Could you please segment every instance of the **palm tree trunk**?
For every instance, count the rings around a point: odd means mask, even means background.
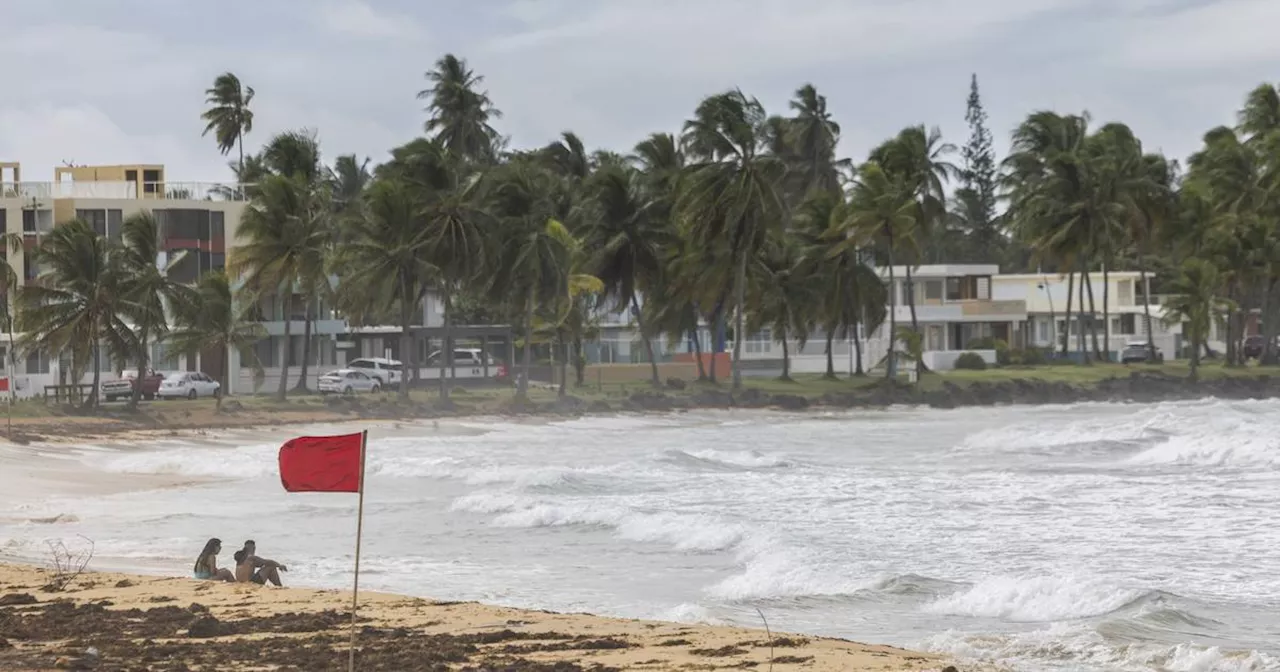
[[[830,379],[836,379],[833,357],[833,346],[834,328],[828,328],[826,336],[826,377]]]
[[[1077,347],[1082,363],[1086,364],[1090,363],[1086,347],[1086,329],[1083,320],[1085,304],[1085,285],[1087,282],[1087,268],[1082,263],[1081,265],[1079,286],[1077,290],[1078,310],[1078,330]]]
[[[1144,323],[1147,336],[1147,341],[1151,354],[1156,352],[1154,340],[1153,325],[1150,309],[1151,300],[1144,259],[1140,254],[1138,260],[1141,287],[1143,291]]]
[[[300,371],[300,376],[295,387],[295,391],[304,393],[308,391],[307,379],[309,366],[309,362],[312,349],[313,300],[313,299],[310,295],[307,299],[307,304],[304,316],[304,333],[303,356]]]
[[[583,353],[583,339],[581,333],[575,333],[573,340],[572,347],[573,364],[575,371],[575,379],[576,387],[582,388],[585,384],[585,359]]]
[[[905,289],[907,293],[907,300],[911,316],[912,330],[916,335],[920,333],[917,316],[914,292],[914,284],[911,265],[906,266],[906,280]],[[929,369],[924,362],[923,357],[918,357],[915,364],[918,375],[922,375]]]
[[[1095,317],[1097,312],[1091,278],[1091,273],[1086,271],[1084,275],[1089,304],[1091,342],[1095,361],[1102,359],[1098,336],[1098,321]]]
[[[1102,268],[1102,272],[1104,284],[1103,291],[1103,351],[1105,355],[1105,361],[1109,362],[1113,361],[1112,351],[1110,344],[1110,332],[1111,324],[1109,318],[1109,272],[1108,267],[1104,261]]]
[[[787,381],[791,381],[790,374],[789,348],[787,340],[787,331],[784,329],[781,336],[781,340],[783,360],[783,368],[780,380]]]
[[[400,318],[401,334],[401,354],[411,354],[414,349],[412,330],[414,302],[412,294],[409,290],[407,279],[401,278]],[[409,382],[406,378],[407,371],[402,370],[400,385],[396,396],[403,401],[407,401],[409,397]],[[403,361],[410,361],[406,356]],[[416,369],[416,365],[410,368]]]
[[[526,299],[525,320],[525,329],[522,358],[523,371],[517,389],[517,397],[521,399],[527,399],[532,354],[533,324],[535,305],[535,291],[532,286]]]
[[[696,325],[697,315],[695,311],[695,326],[691,331],[691,335],[694,351],[698,374],[698,380],[701,381],[708,379],[702,357],[702,350],[700,340],[699,330]]]
[[[742,250],[736,274],[735,289],[735,339],[733,358],[731,363],[732,379],[732,387],[735,391],[741,388],[742,384],[741,375],[741,354],[743,341],[745,337],[744,324],[747,256],[746,252]]]
[[[148,330],[144,325],[140,330],[140,344],[136,375],[133,383],[129,407],[132,409],[137,409],[142,393],[142,386],[145,379],[148,365]]]
[[[896,373],[896,332],[897,328],[896,311],[898,294],[893,267],[893,250],[892,235],[890,234],[888,243],[889,291],[890,296],[889,305],[889,341],[888,352],[886,356],[886,366],[885,379],[892,380]]]
[[[558,397],[563,398],[567,396],[567,386],[568,364],[569,355],[568,354],[568,347],[562,331],[557,331],[557,338],[558,344],[562,355],[560,363],[560,384],[558,390]]]
[[[101,343],[95,340],[93,347],[94,369],[92,387],[86,405],[92,408],[97,408],[99,399],[98,392],[101,375]]]
[[[291,288],[283,292],[282,303],[284,322],[283,347],[279,387],[277,394],[279,400],[287,399],[288,373],[292,349],[291,338],[291,319],[290,310]]]
[[[451,332],[452,326],[451,317],[451,298],[449,289],[442,287],[443,329],[439,377],[439,395],[441,399],[448,399],[450,394],[449,385],[453,382],[446,379],[446,372],[452,372],[452,355]]]
[[[858,334],[858,322],[854,322],[852,326],[854,333],[852,341],[855,349],[855,370],[853,375],[861,377],[866,375],[863,365],[863,350],[862,341]]]
[[[652,342],[645,328],[636,296],[633,294],[630,301],[631,307],[635,315],[637,327],[639,331],[645,347],[651,366],[651,383],[655,388],[661,386],[659,371]]]
[[[1275,346],[1275,342],[1280,331],[1280,324],[1277,320],[1276,301],[1276,285],[1277,281],[1275,277],[1268,277],[1265,286],[1265,297],[1263,301],[1262,311],[1264,346],[1264,353],[1262,359],[1262,365],[1274,365],[1277,360],[1277,350]]]
[[[1064,328],[1061,338],[1061,355],[1065,358],[1069,355],[1070,342],[1071,310],[1072,298],[1074,291],[1075,276],[1074,271],[1068,270],[1067,276],[1068,282],[1068,287],[1064,317]],[[1054,326],[1056,332],[1056,323]]]

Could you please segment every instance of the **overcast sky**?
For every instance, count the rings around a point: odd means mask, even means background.
[[[219,72],[232,71],[257,90],[255,131],[247,138],[247,151],[281,130],[310,126],[319,132],[326,160],[348,152],[383,160],[388,150],[421,132],[423,74],[441,54],[452,52],[469,60],[505,117],[497,123],[516,148],[542,145],[571,128],[590,146],[626,151],[651,131],[678,131],[701,97],[736,86],[760,98],[771,111],[784,112],[792,91],[810,81],[824,94],[843,131],[841,155],[862,159],[872,145],[910,123],[936,125],[957,145],[965,139],[964,108],[970,72],[977,72],[997,145],[1003,151],[1013,126],[1031,110],[1089,111],[1097,122],[1128,122],[1150,148],[1183,158],[1209,127],[1231,122],[1247,91],[1262,81],[1280,82],[1280,0],[363,0],[0,0],[4,10],[0,57],[0,159],[22,161],[25,180],[49,180],[60,163],[164,163],[171,181],[224,181],[231,176],[211,137],[201,138],[204,91]]]

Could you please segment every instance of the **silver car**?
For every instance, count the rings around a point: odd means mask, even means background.
[[[333,394],[352,395],[358,393],[375,393],[381,390],[380,382],[361,371],[352,369],[342,369],[327,373],[319,377],[317,383],[320,394]]]

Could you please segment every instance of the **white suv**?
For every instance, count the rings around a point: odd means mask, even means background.
[[[485,359],[488,363],[488,374],[490,378],[502,378],[506,376],[506,367],[495,360],[491,354],[485,353],[478,348],[454,348],[452,358],[452,365],[458,379],[471,378],[483,378],[485,369]],[[443,352],[438,350],[431,353],[427,359],[422,375],[423,379],[438,379]]]
[[[360,358],[347,363],[347,368],[357,370],[376,380],[383,389],[397,388],[401,383],[403,378],[403,367],[400,361],[381,358]]]

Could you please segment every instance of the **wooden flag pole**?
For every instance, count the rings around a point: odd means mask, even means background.
[[[355,657],[357,634],[356,624],[357,620],[360,556],[362,534],[365,481],[365,461],[367,446],[367,430],[364,430],[361,437],[359,490],[357,528],[353,588],[348,672],[355,672]]]

